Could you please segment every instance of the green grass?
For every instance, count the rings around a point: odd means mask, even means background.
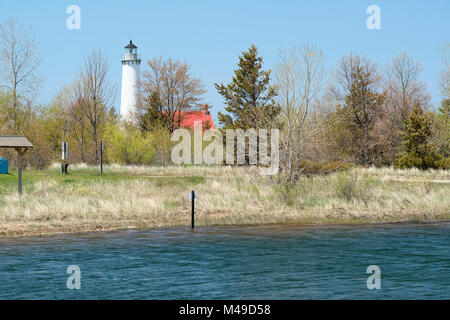
[[[36,182],[41,181],[45,181],[50,179],[56,181],[59,187],[63,188],[67,185],[76,184],[84,184],[86,185],[101,182],[99,181],[112,182],[135,180],[144,180],[156,182],[157,186],[179,186],[188,184],[193,185],[199,184],[205,182],[205,178],[200,176],[183,176],[179,177],[165,176],[148,176],[136,174],[130,174],[118,173],[113,171],[105,172],[101,175],[93,170],[81,169],[75,169],[67,174],[63,174],[53,169],[45,169],[43,170],[25,170],[23,174],[23,182],[24,190],[32,191]],[[17,189],[17,172],[13,171],[8,174],[0,174],[0,195],[10,194]]]
[[[258,168],[206,166],[146,167],[105,166],[103,175],[99,174],[98,168],[81,165],[69,166],[69,174],[62,175],[58,164],[43,170],[24,170],[23,198],[17,197],[17,173],[13,171],[7,175],[0,175],[0,235],[15,235],[125,228],[148,228],[189,224],[190,212],[189,192],[194,189],[198,195],[196,206],[197,225],[303,223],[370,223],[400,221],[426,221],[450,218],[450,172],[441,170],[429,171],[359,168],[323,176],[302,177],[297,183],[277,184],[268,177],[259,176]]]

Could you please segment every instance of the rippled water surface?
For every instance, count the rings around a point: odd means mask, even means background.
[[[265,299],[450,299],[450,222],[428,225],[336,226],[269,226],[247,227],[200,227],[193,233],[187,228],[173,228],[145,231],[127,231],[13,239],[0,239],[0,299]],[[69,265],[78,265],[81,270],[81,290],[69,290],[66,285],[67,276],[66,269]],[[381,270],[381,290],[369,290],[366,285],[367,277],[366,270],[369,265],[378,265]]]

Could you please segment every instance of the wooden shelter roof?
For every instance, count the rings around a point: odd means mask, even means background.
[[[32,148],[33,146],[26,137],[22,136],[1,136],[0,134],[0,148]]]

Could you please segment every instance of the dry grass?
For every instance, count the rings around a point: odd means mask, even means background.
[[[20,200],[14,189],[15,176],[0,177],[0,235],[16,235],[126,228],[148,228],[190,224],[190,206],[189,193],[193,188],[198,195],[196,202],[196,225],[266,224],[281,223],[370,223],[400,221],[426,221],[450,218],[450,171],[437,170],[431,171],[360,168],[327,176],[304,177],[297,185],[278,185],[268,177],[261,177],[257,168],[192,166],[188,167],[129,167],[113,165],[104,167],[105,175],[99,176],[97,168],[80,165],[69,167],[69,175],[59,175],[59,166],[55,165],[44,171],[25,171],[24,197]]]

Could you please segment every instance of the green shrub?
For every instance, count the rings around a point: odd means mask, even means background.
[[[171,140],[171,136],[170,131],[166,128],[161,126],[157,126],[149,133],[147,133],[153,143],[154,147],[154,152],[153,163],[157,165],[168,165],[172,164],[171,157],[172,146],[173,144]]]
[[[287,206],[291,207],[294,206],[297,201],[299,197],[299,191],[298,187],[296,183],[290,182],[284,180],[284,181],[276,185],[276,190],[279,195],[280,195],[281,199],[285,202]]]
[[[108,124],[106,128],[104,137],[108,162],[130,165],[150,165],[155,155],[155,143],[149,133],[141,133],[140,130],[131,124],[124,123],[122,128],[115,124]]]
[[[347,201],[358,200],[362,200],[366,201],[370,196],[369,192],[370,182],[366,180],[359,178],[355,173],[351,173],[341,172],[336,175],[336,180],[333,186],[337,196],[342,199]]]

